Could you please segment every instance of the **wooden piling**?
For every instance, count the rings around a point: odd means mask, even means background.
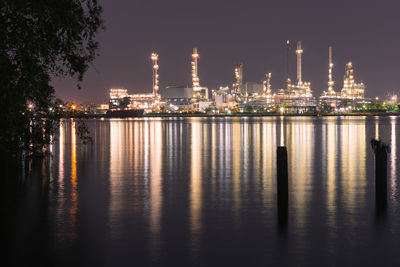
[[[278,223],[281,230],[286,230],[288,214],[288,169],[287,148],[284,146],[279,146],[277,149],[277,191],[278,213]]]
[[[279,146],[277,149],[277,185],[278,197],[283,197],[287,199],[288,197],[288,167],[287,152],[287,148],[284,146]]]
[[[374,151],[375,157],[375,181],[376,203],[376,209],[378,215],[383,213],[386,211],[387,201],[387,146],[383,142],[373,139],[371,141],[371,145]]]

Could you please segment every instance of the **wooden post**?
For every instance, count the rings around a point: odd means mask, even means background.
[[[279,146],[277,149],[277,190],[278,212],[278,222],[280,229],[285,230],[287,225],[288,211],[288,171],[287,148],[284,146]]]
[[[386,212],[387,200],[387,148],[386,144],[378,140],[372,139],[371,141],[371,145],[374,151],[375,157],[375,182],[376,202],[376,206],[377,216],[382,215]]]

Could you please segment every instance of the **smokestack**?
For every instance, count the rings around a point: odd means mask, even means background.
[[[302,83],[302,55],[303,51],[301,47],[301,41],[298,41],[297,44],[297,48],[296,52],[297,56],[297,77],[298,83]]]
[[[332,52],[332,46],[329,46],[329,64],[328,81],[328,92],[329,94],[333,94],[333,88],[334,84],[332,76],[333,65]]]
[[[290,48],[290,42],[288,39],[286,42],[286,74],[285,72],[286,76],[285,79],[286,79],[285,83],[286,82],[288,78],[289,80],[289,64]]]

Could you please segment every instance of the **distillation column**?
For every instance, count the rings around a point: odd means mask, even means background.
[[[297,56],[297,80],[299,85],[302,84],[302,55],[303,51],[301,47],[301,41],[298,41],[297,44],[297,48],[296,52]]]
[[[234,70],[235,74],[235,82],[233,86],[234,88],[235,93],[237,96],[241,95],[241,89],[243,81],[243,63],[239,63],[238,65],[237,63]]]
[[[159,55],[156,53],[152,53],[151,56],[151,58],[153,66],[153,96],[155,100],[158,100],[160,96],[159,95],[159,78],[158,71],[159,67],[158,63]]]
[[[199,78],[198,73],[198,60],[200,57],[198,53],[197,48],[193,48],[192,59],[191,66],[192,64],[192,86],[194,91],[198,91],[201,89],[200,86]]]
[[[334,83],[332,75],[333,67],[332,50],[332,46],[329,46],[329,64],[328,81],[328,95],[331,96],[335,95],[334,88],[333,90],[334,84]]]

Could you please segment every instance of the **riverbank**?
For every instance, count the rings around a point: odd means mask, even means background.
[[[124,118],[147,117],[274,117],[278,116],[291,117],[325,117],[356,116],[399,116],[400,112],[359,112],[355,113],[324,113],[292,114],[270,113],[245,113],[223,114],[216,114],[194,113],[150,113],[138,115],[127,114],[123,116],[119,115],[115,116],[104,114],[66,114],[65,118]]]

